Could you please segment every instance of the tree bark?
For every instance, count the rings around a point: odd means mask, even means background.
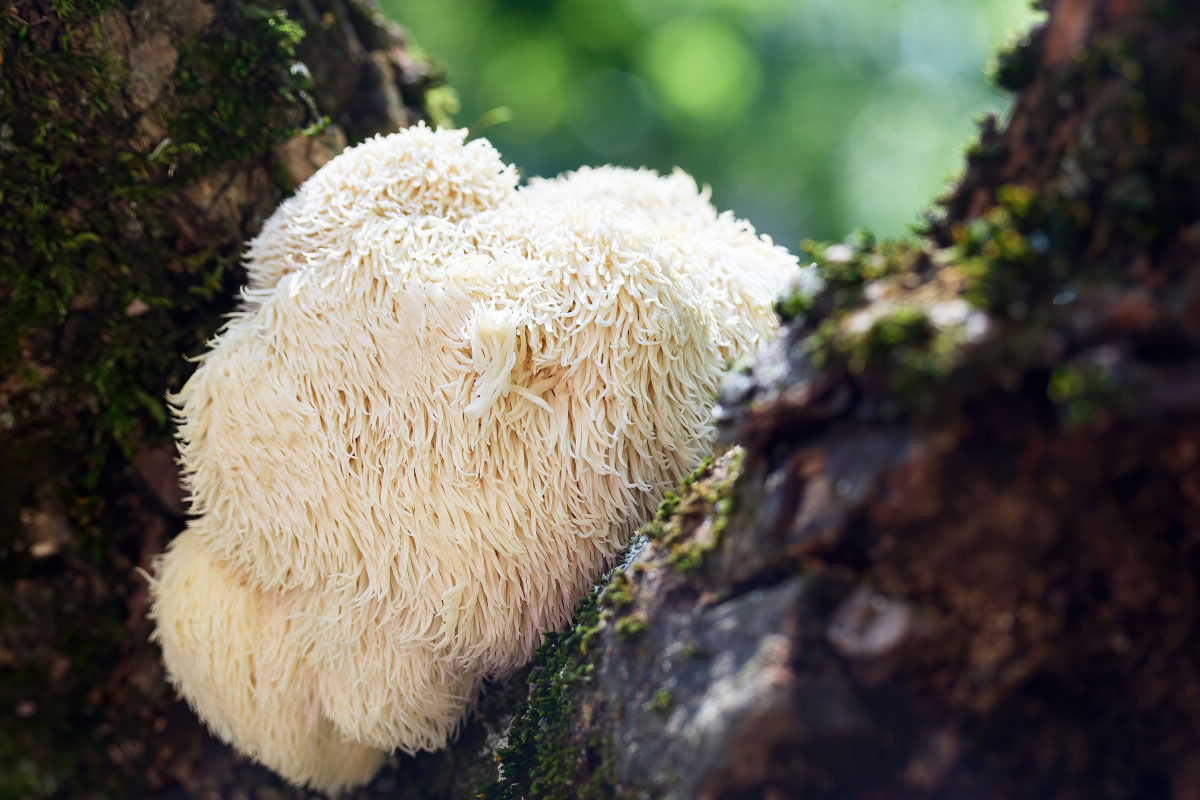
[[[184,521],[163,392],[176,389],[192,368],[183,357],[197,353],[236,302],[243,243],[292,188],[350,142],[437,115],[438,74],[410,53],[402,32],[361,0],[296,0],[281,11],[254,0],[11,0],[0,4],[0,718],[0,797],[127,797],[213,793],[227,798],[272,783],[211,740],[164,682],[156,651],[147,642],[145,570]]]
[[[1161,0],[1052,0],[1046,25],[998,59],[997,79],[1016,93],[1008,122],[985,121],[963,177],[915,242],[880,245],[862,234],[836,246],[808,245],[824,286],[780,300],[784,329],[751,370],[728,379],[717,411],[721,438],[732,448],[670,496],[626,561],[582,602],[573,628],[551,636],[526,672],[485,692],[476,715],[450,749],[394,762],[356,797],[481,797],[1200,798],[1200,297],[1194,273],[1200,234],[1200,9]],[[35,470],[18,482],[25,529],[1,562],[6,579],[32,569],[37,577],[7,587],[0,667],[20,677],[0,690],[26,722],[0,738],[29,794],[77,795],[87,786],[119,796],[304,796],[205,737],[187,710],[172,701],[145,640],[144,593],[127,571],[158,550],[180,521],[166,451],[87,442],[62,451],[86,466],[99,449],[109,454],[93,495],[122,499],[90,523]],[[223,139],[221,167],[152,137],[135,147],[141,116],[130,112],[122,152],[135,152],[152,186],[166,179],[165,219],[141,220],[151,244],[137,245],[115,192],[101,240],[135,253],[167,242],[177,254],[138,262],[166,275],[161,296],[225,297],[238,275],[188,266],[191,252],[235,258],[241,240],[280,198],[270,165],[317,143],[246,130]],[[25,330],[5,390],[31,410],[5,420],[4,442],[31,452],[79,435],[106,408],[104,395],[50,366],[62,352],[111,353],[116,322],[150,316],[102,286],[73,312],[65,287],[55,286],[62,309]],[[293,17],[331,37],[357,66],[353,82],[314,46],[310,97],[352,137],[421,114],[424,79],[407,80],[408,62],[360,6],[298,7]],[[281,24],[223,9],[213,15],[122,10],[102,12],[96,34],[123,43],[122,103],[164,103],[185,94],[184,48],[169,58],[159,39],[263,23],[269,41]],[[26,3],[12,14],[27,31],[4,46],[5,103],[34,90],[12,66],[19,48],[63,49],[74,28]],[[171,305],[153,335],[188,353],[209,317]],[[33,240],[0,251],[22,270],[52,269]],[[176,365],[136,385],[160,388],[186,369]],[[284,127],[313,117],[300,98]],[[366,84],[371,102],[339,107]],[[70,203],[55,231],[74,233]],[[42,440],[48,420],[71,435]],[[139,417],[137,443],[156,428]],[[177,117],[203,130],[203,115]],[[261,149],[239,155],[244,136]],[[103,540],[80,534],[104,524]],[[72,334],[73,313],[90,322]],[[6,456],[6,473],[26,463]]]
[[[748,374],[729,378],[717,413],[723,439],[740,445],[661,510],[646,546],[602,588],[578,627],[543,650],[529,696],[500,751],[503,775],[483,796],[947,798],[1189,798],[1200,796],[1200,443],[1196,264],[1200,213],[1200,13],[1192,4],[1125,0],[1050,1],[1047,25],[999,59],[998,79],[1017,93],[1008,123],[986,122],[963,177],[918,242],[880,246],[861,234],[841,245],[808,247],[825,284],[814,297],[797,291],[778,304],[788,324]]]

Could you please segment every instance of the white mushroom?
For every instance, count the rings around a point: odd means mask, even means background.
[[[729,215],[717,215],[690,177],[611,168],[587,169],[518,189],[514,172],[486,141],[465,142],[465,133],[417,127],[352,148],[326,165],[274,214],[249,249],[247,297],[176,398],[181,456],[195,518],[159,562],[153,589],[157,636],[175,686],[217,735],[298,783],[332,789],[369,780],[384,751],[437,749],[453,734],[484,677],[500,675],[526,662],[543,634],[568,622],[574,604],[679,476],[694,468],[709,449],[711,399],[728,360],[751,354],[777,325],[770,304],[796,270],[796,259]]]

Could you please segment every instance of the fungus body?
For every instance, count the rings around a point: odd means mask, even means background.
[[[368,780],[387,752],[438,748],[454,733],[484,677],[502,675],[527,661],[543,634],[568,622],[574,604],[679,476],[693,469],[709,450],[711,400],[727,362],[752,353],[777,325],[771,302],[798,269],[794,258],[727,213],[719,216],[689,176],[612,168],[585,169],[518,188],[516,174],[485,140],[466,142],[464,133],[418,127],[363,143],[331,161],[276,211],[249,249],[244,305],[211,344],[194,374],[175,398],[180,455],[194,518],[161,559],[152,585],[157,636],[171,681],[216,734],[295,782],[332,790]]]

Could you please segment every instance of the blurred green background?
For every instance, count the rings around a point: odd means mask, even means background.
[[[550,175],[584,164],[614,163],[669,171],[676,164],[711,186],[717,208],[731,208],[792,249],[802,237],[835,239],[862,225],[882,235],[901,235],[960,168],[962,151],[980,111],[1003,111],[1007,98],[988,84],[986,66],[993,50],[1037,19],[1027,0],[381,0],[385,11],[412,31],[417,44],[445,66],[462,103],[454,123],[468,127],[498,107],[511,108],[512,118],[483,132],[525,175]]]

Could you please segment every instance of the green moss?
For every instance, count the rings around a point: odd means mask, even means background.
[[[953,227],[953,255],[969,280],[968,297],[981,308],[1020,322],[1039,323],[1035,316],[1072,282],[1096,284],[1126,279],[1136,249],[1153,255],[1193,222],[1198,211],[1193,182],[1193,144],[1200,125],[1200,111],[1194,103],[1180,102],[1174,76],[1187,67],[1169,50],[1137,43],[1137,25],[1118,35],[1100,36],[1073,51],[1065,68],[1046,75],[1046,85],[1031,100],[1043,104],[1027,112],[1054,120],[1068,107],[1079,120],[1072,125],[1080,131],[1063,153],[1054,153],[1061,166],[1056,174],[1037,178],[1037,190],[1018,182],[991,189],[992,201],[984,214]],[[1000,60],[1002,82],[1013,89],[1027,86],[1039,59],[1037,39],[1020,42]],[[1030,141],[1025,147],[1057,146]]]
[[[644,615],[639,613],[622,617],[617,620],[615,627],[616,632],[624,639],[628,640],[636,637],[644,631],[649,625],[649,621]]]
[[[743,451],[739,448],[729,451],[720,461],[708,460],[681,484],[680,495],[669,494],[660,506],[653,521],[643,528],[643,533],[666,549],[668,562],[681,572],[693,572],[701,567],[707,554],[717,547],[736,506],[735,488],[741,473]],[[687,535],[706,519],[708,523],[702,538]]]
[[[658,507],[655,517],[655,521],[666,521],[673,517],[679,507],[680,499],[676,493],[668,491]]]
[[[681,499],[679,493],[668,491],[661,502],[652,520],[640,531],[653,540],[661,540],[666,534],[667,526],[678,510]],[[709,456],[690,474],[681,480],[680,490],[685,492],[706,474],[711,468],[714,461],[713,457]]]
[[[703,460],[689,475],[684,477],[680,483],[681,489],[686,490],[690,488],[710,471],[715,461],[715,457],[711,455]],[[673,493],[668,492],[668,496],[672,496]]]
[[[915,307],[900,307],[874,321],[865,334],[852,338],[848,344],[847,355],[849,367],[854,372],[861,372],[870,367],[881,367],[893,364],[899,354],[907,350],[925,350],[933,338],[935,330],[925,311]]]
[[[811,310],[814,297],[811,293],[800,291],[792,291],[777,300],[775,304],[774,309],[781,322],[787,323],[800,320]]]
[[[1068,426],[1118,408],[1131,390],[1101,368],[1047,364],[1047,341],[1058,341],[1077,315],[1075,300],[1107,291],[1106,287],[1136,285],[1156,294],[1186,278],[1163,254],[1173,252],[1200,214],[1200,196],[1194,190],[1195,140],[1200,128],[1200,104],[1179,101],[1175,76],[1187,66],[1168,48],[1151,59],[1135,25],[1075,49],[1062,68],[1038,73],[1045,85],[1027,96],[1021,113],[1055,121],[1069,107],[1076,136],[1059,143],[1055,126],[1031,127],[1025,141],[1011,143],[989,118],[968,153],[969,165],[959,189],[944,200],[953,223],[940,222],[933,214],[920,242],[878,244],[862,233],[840,244],[804,244],[826,285],[815,295],[786,297],[779,303],[780,316],[793,325],[796,351],[808,368],[833,380],[846,380],[864,394],[863,412],[887,418],[917,414],[933,420],[984,386],[1018,387],[1028,375],[1040,380],[1053,373],[1045,390]],[[1015,43],[997,59],[996,80],[1012,90],[1030,86],[1040,59],[1038,34]],[[995,164],[1012,145],[1055,159],[1058,170],[1049,174],[1025,164],[1025,172],[997,185]],[[932,325],[927,316],[941,301],[963,298],[975,310],[973,334],[963,324]],[[968,210],[983,207],[974,217],[961,218]]]
[[[495,751],[501,768],[498,780],[477,790],[476,796],[488,800],[523,800],[527,798],[604,797],[604,787],[585,779],[591,771],[583,750],[572,739],[570,732],[576,701],[574,687],[590,679],[591,665],[586,662],[587,644],[595,635],[602,622],[598,591],[593,591],[576,609],[574,627],[562,633],[549,633],[534,657],[535,667],[530,679],[529,699],[509,728],[506,743]]]
[[[238,9],[242,19],[237,25],[225,21],[209,27],[202,36],[189,42],[180,50],[180,65],[176,72],[180,112],[167,122],[170,142],[155,154],[156,162],[175,164],[177,174],[182,177],[207,175],[215,165],[260,154],[299,132],[318,133],[327,121],[318,115],[307,98],[313,89],[306,70],[293,68],[296,48],[305,34],[303,28],[281,11],[247,3]],[[247,96],[261,97],[266,102],[246,103]]]
[[[802,243],[802,251],[810,258],[820,279],[820,288],[814,293],[792,292],[776,302],[776,311],[782,322],[799,325],[808,342],[805,346],[815,367],[822,368],[831,364],[830,356],[859,342],[862,337],[849,338],[839,331],[845,313],[862,306],[865,301],[864,290],[870,284],[902,273],[925,256],[913,243],[902,241],[889,241],[879,244],[869,232],[858,230],[841,243],[821,243],[807,240]],[[877,343],[872,339],[887,339],[899,332],[884,326],[860,342],[874,353]],[[872,353],[859,353],[860,357],[867,357]],[[906,325],[905,331],[914,326]]]
[[[622,642],[629,642],[646,631],[651,621],[641,612],[625,613],[635,598],[635,587],[627,570],[617,569],[578,606],[573,627],[566,632],[548,634],[534,658],[529,699],[512,724],[505,745],[496,751],[501,767],[498,781],[478,788],[477,797],[489,800],[516,800],[520,798],[609,798],[616,795],[611,747],[605,737],[578,731],[578,687],[590,682],[596,642],[603,630],[612,629]],[[740,474],[742,451],[738,448],[718,460],[708,459],[680,483],[680,493],[667,495],[648,528],[669,551],[688,552],[699,559],[715,546],[735,506],[731,493]],[[711,516],[714,537],[704,543],[685,545],[679,523],[700,514]]]
[[[824,243],[806,240],[801,243],[801,251],[810,258],[824,285],[822,292],[827,303],[831,299],[833,307],[840,309],[851,307],[862,300],[861,291],[867,284],[904,271],[913,260],[914,250],[912,243],[902,240],[887,240],[881,243],[868,231],[859,228],[842,242]]]
[[[1080,426],[1121,408],[1128,399],[1125,392],[1109,370],[1098,364],[1085,366],[1065,365],[1055,368],[1048,382],[1047,396],[1059,409],[1065,424],[1070,428]]]
[[[604,606],[618,612],[631,604],[633,599],[634,584],[628,575],[622,569],[616,569],[612,574],[602,596]]]
[[[79,3],[74,0],[52,0],[52,8],[56,16],[64,20],[74,20],[98,15],[107,8],[116,4],[118,0],[83,0]]]
[[[665,716],[669,711],[673,703],[673,693],[669,690],[661,687],[656,689],[652,696],[643,706],[644,710],[656,713]]]
[[[322,122],[312,111],[305,71],[292,68],[301,27],[265,3],[218,0],[213,22],[188,40],[172,39],[178,60],[162,99],[143,113],[133,113],[126,95],[124,20],[136,27],[162,8],[145,3],[134,13],[110,0],[17,0],[0,17],[0,266],[0,606],[0,635],[23,667],[5,672],[0,701],[10,711],[21,698],[36,697],[38,712],[0,735],[0,761],[17,766],[0,777],[0,796],[42,796],[86,786],[97,798],[146,794],[144,762],[117,769],[107,752],[119,742],[151,742],[149,722],[166,701],[162,683],[126,680],[112,674],[138,658],[153,659],[143,638],[125,627],[129,596],[145,588],[131,569],[146,548],[171,532],[145,530],[157,500],[138,485],[129,461],[145,445],[170,439],[163,391],[177,388],[194,368],[183,356],[199,352],[237,300],[243,230],[206,230],[207,221],[184,200],[187,188],[222,171],[270,164],[272,145]],[[58,492],[73,538],[65,556],[35,561],[22,548],[21,510],[43,502],[46,487]],[[254,189],[254,200],[281,198],[291,188],[283,182]],[[60,680],[47,681],[45,667],[60,655],[71,667]]]
[[[0,698],[6,706],[31,694],[37,698],[37,714],[0,738],[0,759],[24,765],[0,780],[0,795],[45,794],[47,786],[88,786],[98,797],[126,795],[135,776],[114,772],[102,746],[72,740],[40,720],[70,720],[78,731],[109,730],[109,736],[146,740],[139,718],[110,695],[108,668],[145,646],[129,644],[123,603],[78,603],[79,588],[55,561],[31,562],[13,545],[22,539],[18,510],[39,502],[45,486],[58,490],[73,533],[71,574],[82,570],[112,592],[130,591],[129,563],[114,569],[113,560],[142,547],[125,509],[130,491],[125,463],[142,444],[169,437],[163,393],[192,369],[180,356],[200,349],[229,307],[240,279],[237,262],[241,243],[234,238],[198,249],[180,225],[181,214],[171,203],[188,181],[235,157],[258,155],[296,128],[282,121],[296,98],[277,93],[300,30],[275,11],[239,25],[219,24],[180,51],[177,72],[197,76],[179,97],[180,118],[162,120],[152,108],[145,117],[165,126],[171,142],[149,147],[121,89],[126,69],[101,45],[99,15],[115,3],[98,0],[57,0],[49,16],[22,1],[0,16],[0,330],[0,376],[4,376],[3,418],[0,422],[0,585],[5,586],[0,605],[24,611],[0,620],[6,637],[37,631],[25,670],[6,675]],[[72,669],[48,692],[43,662],[54,653],[68,660]],[[22,586],[31,574],[55,596],[43,598]],[[204,125],[200,108],[207,103],[217,116]],[[217,58],[222,49],[240,53],[240,61]],[[56,614],[58,604],[76,607],[74,614]]]
[[[307,111],[299,96],[305,86],[288,69],[302,30],[282,13],[245,4],[242,23],[222,19],[181,49],[176,72],[179,112],[161,122],[168,135],[152,149],[137,143],[140,135],[123,113],[125,101],[114,75],[121,74],[106,54],[89,51],[85,46],[102,3],[59,3],[54,35],[29,36],[17,13],[0,18],[0,35],[6,41],[0,73],[0,114],[8,128],[0,180],[0,194],[9,213],[0,216],[0,282],[5,300],[0,306],[0,374],[24,376],[7,402],[13,429],[67,430],[75,446],[64,446],[63,475],[83,474],[85,485],[93,488],[108,462],[109,441],[128,455],[139,442],[166,436],[168,423],[161,394],[187,371],[180,355],[196,351],[219,322],[239,281],[237,239],[195,250],[170,201],[190,181],[229,161],[261,154],[299,129]],[[85,432],[87,456],[79,451],[80,432]]]
[[[1037,73],[1041,52],[1040,47],[1036,45],[1032,34],[1025,33],[1011,42],[995,54],[989,73],[993,82],[998,87],[1016,92],[1027,88],[1032,82]]]
[[[999,162],[1006,155],[1007,151],[994,131],[995,119],[989,116],[977,123],[980,128],[979,135],[968,142],[964,149],[964,158],[968,164],[978,164],[988,162]],[[931,232],[928,227],[922,227],[917,230],[917,234],[924,236]]]
[[[954,239],[953,258],[966,281],[964,296],[972,304],[993,314],[1024,322],[1031,309],[1047,303],[1079,269],[1078,256],[1091,214],[1086,203],[1066,201],[1046,193],[1036,194],[1026,186],[1004,185],[996,191],[996,203],[981,216],[969,222],[956,224],[952,230]]]
[[[437,127],[453,127],[453,118],[461,109],[461,103],[457,92],[450,86],[439,86],[429,90],[424,98],[431,122]]]

